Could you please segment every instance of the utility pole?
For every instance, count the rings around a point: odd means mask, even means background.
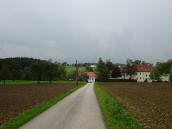
[[[78,87],[78,63],[76,59],[76,84]]]

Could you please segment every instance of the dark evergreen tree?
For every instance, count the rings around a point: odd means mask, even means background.
[[[99,60],[97,64],[96,70],[98,74],[98,78],[96,78],[100,81],[107,81],[109,77],[109,72],[107,67],[103,60],[100,58],[99,59]]]
[[[0,80],[3,80],[4,82],[4,86],[6,81],[6,80],[10,78],[10,71],[7,64],[2,64],[0,71]]]

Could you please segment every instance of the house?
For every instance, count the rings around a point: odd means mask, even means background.
[[[96,79],[96,74],[93,72],[89,72],[87,73],[88,79],[89,84],[90,83],[94,83]]]
[[[92,68],[96,68],[96,65],[95,64],[91,64],[90,67]]]
[[[146,82],[144,81],[149,82],[151,81],[150,76],[151,72],[153,69],[152,65],[148,64],[138,64],[140,65],[136,65],[135,68],[135,74],[133,78],[135,80],[137,80],[137,82]]]
[[[121,71],[121,75],[122,75],[120,79],[128,79],[126,80],[130,79],[137,80],[137,82],[143,82],[148,81],[146,82],[151,82],[150,75],[150,74],[153,69],[152,65],[148,64],[137,64],[139,65],[135,65],[133,68],[134,73],[135,72],[131,77],[127,74],[127,67],[126,65],[120,66],[119,67]]]

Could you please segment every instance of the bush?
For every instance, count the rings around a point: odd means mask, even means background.
[[[170,79],[169,79],[171,83],[172,81],[172,68],[171,66],[170,75]]]

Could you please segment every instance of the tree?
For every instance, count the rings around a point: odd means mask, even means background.
[[[140,60],[136,60],[135,59],[134,64],[138,64],[136,65],[140,64],[144,63],[144,62]]]
[[[114,67],[114,69],[112,71],[111,77],[116,78],[121,76],[121,71],[119,67]]]
[[[172,68],[171,66],[170,73],[170,79],[169,79],[171,83],[172,81]]]
[[[131,80],[132,77],[135,73],[135,65],[136,65],[131,59],[127,59],[127,75],[129,75]]]
[[[4,82],[4,86],[6,82],[6,80],[10,78],[10,71],[7,65],[5,64],[4,63],[1,67],[0,72],[0,80],[1,78]]]
[[[71,70],[73,71],[67,72],[67,76],[66,74],[68,80],[75,80],[76,78],[76,70]]]
[[[9,68],[11,72],[11,77],[10,77],[13,81],[19,79],[17,80],[21,79],[21,73],[22,71],[20,66],[18,62],[13,61],[9,63],[8,64]]]
[[[160,78],[160,73],[158,69],[156,68],[154,68],[150,75],[150,78],[153,80],[158,80],[159,82]]]
[[[88,72],[80,71],[79,73],[78,80],[81,81],[87,81],[88,78],[87,73]]]
[[[58,68],[58,72],[59,70],[57,77],[59,77],[59,79],[65,80],[67,75],[67,73],[64,65],[59,65]]]
[[[24,68],[24,70],[22,72],[22,77],[20,78],[27,80],[31,80],[32,78],[31,73],[32,75],[32,71],[30,67],[28,67]]]
[[[49,62],[44,62],[44,64],[42,68],[43,72],[43,76],[44,74],[45,76],[48,80],[50,84],[51,84],[54,79],[56,78],[60,78],[61,72],[62,72],[60,68],[58,68],[63,66]]]
[[[86,68],[87,73],[88,72],[93,72],[94,71],[92,67],[88,66]]]
[[[98,73],[98,80],[100,81],[104,81],[108,80],[109,76],[109,72],[107,67],[103,60],[100,58],[99,59],[99,60],[97,64],[96,70]]]
[[[37,82],[39,85],[42,78],[43,72],[41,65],[43,63],[39,62],[36,62],[32,64],[31,67],[31,72],[33,76],[37,81]]]
[[[159,63],[159,61],[156,65],[156,67],[160,72],[160,74],[168,74],[172,66],[172,60],[168,60],[167,62]]]
[[[106,62],[106,66],[108,70],[109,74],[110,74],[114,67],[114,66],[110,59],[109,58]]]

